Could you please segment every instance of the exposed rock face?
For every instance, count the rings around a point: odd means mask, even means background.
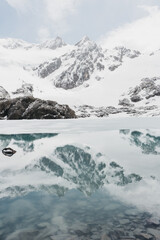
[[[91,75],[96,71],[103,71],[107,66],[110,71],[113,71],[120,66],[121,66],[124,58],[134,58],[139,56],[140,52],[133,50],[127,49],[123,47],[118,47],[114,49],[111,51],[105,51],[95,43],[91,41],[90,41],[88,37],[84,37],[81,41],[76,44],[77,49],[73,50],[72,52],[67,54],[62,58],[62,62],[64,62],[70,59],[73,59],[72,64],[69,64],[65,71],[64,71],[58,76],[54,82],[55,86],[60,88],[69,89],[74,88],[81,85],[86,81],[90,79]]]
[[[55,86],[60,88],[69,89],[82,85],[85,81],[89,80],[91,75],[94,71],[96,69],[100,71],[104,69],[105,67],[102,62],[104,57],[103,52],[101,48],[97,46],[97,44],[91,41],[90,41],[88,37],[84,37],[81,41],[76,44],[76,49],[71,52],[64,55],[62,59],[62,62],[69,62],[67,61],[71,59],[72,63],[68,65],[68,66],[65,71],[64,71],[58,76],[54,82]]]
[[[9,93],[1,86],[0,87],[0,100],[5,99],[9,99],[10,97]]]
[[[39,99],[31,97],[20,97],[22,98],[18,98],[6,100],[1,100],[0,103],[0,116],[1,118],[14,119],[59,119],[72,118],[76,118],[75,112],[71,109],[70,109],[68,105],[60,105],[56,102],[47,100],[46,101]]]
[[[50,62],[44,62],[44,63],[39,65],[38,67],[33,70],[38,71],[38,75],[42,78],[44,78],[48,76],[56,70],[59,69],[60,65],[61,67],[61,63],[62,63],[60,58],[56,58],[54,59]]]
[[[55,73],[52,77],[53,84],[58,88],[62,88],[66,90],[74,88],[79,86],[83,84],[91,78],[94,73],[99,77],[99,72],[103,71],[106,69],[113,71],[120,66],[121,66],[125,58],[134,58],[139,56],[140,52],[133,50],[127,49],[123,47],[117,47],[111,50],[104,50],[94,42],[89,39],[86,35],[82,40],[77,43],[74,47],[63,55],[48,62],[45,62],[34,68],[32,68],[37,74],[39,76],[42,78],[48,77],[50,74]],[[39,48],[47,48],[54,49],[65,45],[61,39],[57,38],[57,40],[48,41],[40,45],[39,44]]]

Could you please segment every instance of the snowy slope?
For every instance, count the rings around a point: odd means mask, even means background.
[[[151,54],[145,53],[141,53],[137,50],[127,49],[124,47],[116,47],[113,49],[104,49],[86,37],[75,45],[67,45],[58,37],[57,39],[48,41],[41,44],[30,44],[21,40],[11,39],[0,39],[0,85],[9,93],[11,97],[16,97],[20,95],[16,94],[17,90],[25,86],[25,84],[31,84],[33,88],[33,96],[41,98],[54,100],[60,103],[67,103],[72,107],[76,105],[92,105],[97,107],[104,106],[111,106],[118,107],[119,101],[125,98],[129,99],[130,103],[138,107],[148,105],[156,105],[160,106],[160,102],[158,94],[146,100],[143,96],[143,101],[132,102],[130,91],[141,84],[141,79],[146,78],[160,77],[160,51]]]

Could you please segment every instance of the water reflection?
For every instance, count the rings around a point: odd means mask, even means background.
[[[55,193],[59,196],[63,196],[68,189],[77,189],[89,196],[97,190],[107,184],[113,183],[116,185],[123,186],[134,182],[138,182],[142,180],[141,176],[135,173],[126,173],[125,169],[114,161],[109,160],[106,155],[99,152],[93,152],[89,146],[83,146],[79,147],[75,145],[69,145],[60,146],[54,145],[57,134],[21,134],[17,135],[7,135],[9,136],[0,135],[1,141],[3,146],[8,144],[16,147],[17,154],[12,159],[12,166],[5,164],[5,168],[1,170],[1,175],[0,179],[1,183],[0,190],[0,197],[7,196],[13,197],[27,194],[27,193],[35,191],[45,191]],[[14,161],[16,166],[16,160],[17,162],[17,167],[14,166]],[[20,162],[23,161],[23,164]]]
[[[126,140],[128,140],[129,141],[131,145],[135,145],[136,147],[141,148],[142,152],[142,153],[147,154],[152,154],[159,155],[160,153],[160,136],[155,136],[147,132],[136,131],[124,130],[120,130],[120,134],[124,135]]]
[[[138,131],[122,130],[120,131],[89,134],[85,133],[79,134],[29,134],[7,135],[0,135],[0,140],[1,148],[6,147],[11,147],[16,150],[16,154],[9,158],[1,154],[0,161],[0,239],[10,240],[25,239],[34,240],[38,239],[71,240],[95,240],[144,239],[144,236],[151,240],[158,239],[156,234],[160,234],[160,225],[158,213],[160,209],[159,198],[160,198],[159,169],[157,166],[156,172],[152,173],[152,168],[146,164],[146,155],[152,160],[153,170],[157,165],[159,152],[159,143],[160,137],[152,131]],[[151,218],[153,214],[157,217],[156,221]],[[134,156],[134,164],[130,161]],[[137,147],[142,151],[137,153]],[[149,174],[144,170],[149,168]],[[101,138],[101,143],[96,140]],[[132,151],[135,146],[134,155]],[[113,149],[109,148],[113,144]],[[145,165],[143,160],[145,155]],[[111,143],[111,136],[113,140]]]
[[[5,148],[13,142],[14,142],[14,145],[16,145],[20,148],[22,148],[24,152],[30,152],[34,151],[34,142],[37,140],[47,138],[51,138],[59,134],[55,133],[53,133],[47,134],[49,133],[44,134],[40,133],[35,133],[37,134],[14,134],[8,135],[0,134],[0,144],[1,148]]]

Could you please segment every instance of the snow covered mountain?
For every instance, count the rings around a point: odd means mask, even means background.
[[[16,39],[0,39],[0,98],[7,96],[13,97],[33,95],[35,97],[53,100],[63,104],[68,104],[79,112],[79,116],[108,116],[109,114],[122,113],[126,112],[132,115],[141,114],[150,115],[154,115],[160,112],[159,88],[160,65],[159,67],[160,54],[159,50],[150,54],[142,53],[136,49],[128,49],[122,46],[115,47],[114,49],[105,49],[89,39],[86,35],[84,38],[74,45],[67,44],[59,37],[52,39],[40,44],[32,44]]]

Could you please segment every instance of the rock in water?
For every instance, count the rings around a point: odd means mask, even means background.
[[[16,152],[16,151],[9,147],[8,148],[4,148],[2,151],[2,153],[6,156],[10,157],[14,155]]]
[[[31,96],[26,96],[28,97],[22,97],[11,99],[5,99],[0,101],[0,118],[7,118],[8,120],[19,119],[65,119],[76,118],[76,115],[74,111],[67,105],[61,105],[54,101],[44,100],[39,99]]]

